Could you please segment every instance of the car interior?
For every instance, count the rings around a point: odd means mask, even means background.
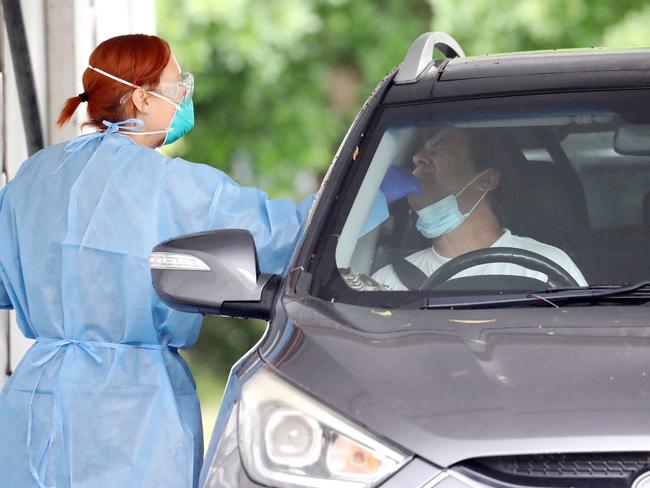
[[[622,285],[648,280],[648,266],[650,262],[650,127],[625,123],[614,114],[608,116],[583,114],[568,121],[521,124],[514,123],[496,128],[508,142],[508,155],[516,171],[510,177],[516,188],[509,200],[502,202],[501,225],[516,235],[529,237],[560,248],[572,258],[590,285]],[[410,157],[428,128],[416,127],[399,127],[386,130],[355,201],[337,248],[337,265],[344,275],[371,275],[384,266],[431,245],[415,228],[417,213],[410,208],[405,197],[389,204],[390,217],[379,226],[359,238],[360,223],[370,208],[368,201],[375,196],[382,178],[390,164],[410,164]]]

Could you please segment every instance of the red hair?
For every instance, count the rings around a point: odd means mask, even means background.
[[[159,82],[161,74],[171,58],[171,50],[169,44],[164,40],[154,35],[133,34],[113,37],[96,46],[89,59],[90,65],[139,86],[155,87]],[[85,124],[99,128],[103,127],[102,120],[116,122],[126,119],[135,110],[130,97],[126,104],[120,104],[121,96],[134,89],[88,68],[83,73],[83,85],[88,103],[87,111],[89,119]],[[60,127],[70,119],[82,100],[80,96],[67,98],[56,124]]]

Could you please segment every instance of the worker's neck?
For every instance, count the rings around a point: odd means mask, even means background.
[[[494,244],[503,234],[503,230],[500,225],[496,217],[488,205],[481,204],[472,212],[465,222],[456,229],[433,240],[433,248],[435,252],[444,257],[451,258],[479,249],[487,248]]]
[[[154,149],[160,147],[161,143],[162,143],[160,134],[137,135],[131,134],[126,134],[136,143]]]
[[[165,133],[161,132],[156,132],[159,129],[150,128],[152,127],[151,122],[145,114],[135,111],[137,112],[129,114],[129,118],[134,118],[140,120],[144,125],[140,130],[131,128],[123,130],[121,132],[131,132],[131,134],[124,134],[131,138],[135,143],[154,149],[160,147],[165,138]],[[155,132],[157,133],[147,134],[147,132]],[[154,124],[153,127],[157,127]],[[140,134],[137,132],[143,132]]]

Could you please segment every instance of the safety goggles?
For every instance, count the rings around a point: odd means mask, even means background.
[[[159,83],[153,90],[149,90],[147,86],[139,86],[111,74],[98,68],[89,65],[88,68],[121,83],[136,89],[142,89],[153,95],[163,99],[175,105],[178,110],[180,103],[190,100],[193,94],[194,86],[194,78],[192,74],[188,72],[182,72],[178,81]],[[127,91],[119,100],[120,104],[124,105],[133,92]]]
[[[158,84],[156,88],[152,91],[166,97],[179,104],[186,101],[191,100],[194,88],[194,76],[188,72],[182,72],[178,81],[170,82],[163,82]]]

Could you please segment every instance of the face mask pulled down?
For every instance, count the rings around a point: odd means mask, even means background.
[[[427,238],[437,238],[454,230],[460,226],[469,216],[485,197],[489,190],[485,192],[468,212],[464,214],[459,209],[457,197],[461,194],[473,183],[486,172],[484,171],[476,176],[465,185],[458,193],[450,195],[432,204],[417,211],[418,215],[416,227],[421,234]]]

